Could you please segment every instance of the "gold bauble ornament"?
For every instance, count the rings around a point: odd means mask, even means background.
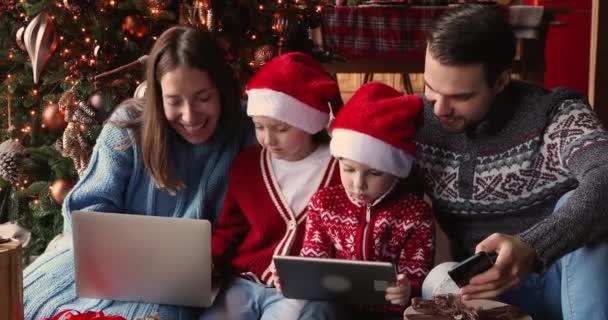
[[[49,188],[50,190],[50,194],[54,201],[59,204],[62,204],[69,191],[74,187],[75,183],[72,181],[64,179],[58,179],[53,182]]]
[[[65,127],[67,124],[65,120],[65,115],[63,110],[59,108],[56,104],[48,104],[45,108],[42,114],[43,119],[43,123],[47,128],[52,129],[59,129]]]

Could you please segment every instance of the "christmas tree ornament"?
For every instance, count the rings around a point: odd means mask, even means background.
[[[24,37],[25,27],[23,26],[19,28],[16,33],[16,43],[19,48],[24,51],[26,51],[26,49],[24,41]]]
[[[17,184],[22,181],[23,173],[22,161],[25,154],[25,148],[19,143],[11,139],[9,139],[0,144],[0,177],[12,184]]]
[[[217,30],[217,22],[215,16],[214,10],[210,8],[210,9],[207,10],[206,15],[207,15],[206,20],[207,29],[212,32],[218,31]]]
[[[82,128],[83,125],[97,124],[98,122],[95,117],[96,113],[95,109],[86,102],[77,102],[73,91],[69,90],[61,97],[59,102],[60,106],[65,106],[65,121],[67,121],[67,125],[63,133],[61,147],[61,153],[64,157],[68,157],[72,160],[79,175],[83,173],[88,164],[92,150],[91,146],[83,135]]]
[[[68,110],[71,106],[76,104],[75,94],[74,94],[73,90],[67,90],[60,98],[58,104],[60,108],[64,110]],[[67,114],[64,121],[69,121],[67,118]]]
[[[57,38],[52,18],[45,12],[41,12],[33,18],[26,28],[24,34],[24,43],[32,64],[34,83],[39,84],[40,76],[44,68],[57,46]]]
[[[171,0],[144,0],[149,9],[156,10],[163,10],[167,8],[171,3]]]
[[[147,86],[147,85],[146,81],[141,82],[136,88],[134,92],[133,97],[138,99],[142,99],[145,97],[145,93]]]
[[[258,68],[265,64],[265,63],[269,61],[276,56],[276,51],[277,53],[276,47],[272,45],[267,44],[259,47],[254,51],[254,63],[256,68]]]
[[[42,115],[43,123],[46,128],[52,129],[56,129],[65,128],[66,124],[64,112],[57,104],[51,103],[46,106],[43,111]]]
[[[181,3],[179,11],[179,24],[182,24],[190,26],[194,28],[205,28],[211,31],[215,31],[217,27],[217,24],[213,10],[209,5],[204,2],[199,2],[196,4],[191,4]]]
[[[88,165],[92,148],[83,136],[80,126],[82,126],[76,122],[69,122],[62,136],[62,155],[71,159],[79,176],[81,176]]]
[[[71,121],[86,125],[98,124],[98,123],[95,117],[96,113],[95,109],[87,103],[83,101],[78,103],[78,107],[74,110],[70,121]]]
[[[69,192],[75,184],[74,182],[69,180],[63,179],[58,179],[53,182],[49,188],[50,190],[50,194],[54,201],[58,204],[62,204],[65,198]]]
[[[124,18],[122,24],[122,28],[123,32],[140,39],[146,36],[150,32],[150,28],[145,22],[143,18],[139,15],[129,15]]]

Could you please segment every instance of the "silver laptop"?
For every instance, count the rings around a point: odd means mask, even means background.
[[[211,226],[210,221],[139,215],[78,211],[74,211],[72,215],[76,287],[76,292],[78,297],[131,301],[195,307],[209,307],[213,299],[211,284]]]
[[[344,303],[384,304],[388,303],[385,298],[385,289],[396,282],[396,269],[392,263],[384,262],[359,261],[336,259],[328,259],[292,256],[274,256],[274,263],[281,282],[283,295],[288,298],[297,299],[334,301]]]

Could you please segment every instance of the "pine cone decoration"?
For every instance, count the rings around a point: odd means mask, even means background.
[[[68,121],[71,121],[87,125],[94,124],[98,123],[96,119],[95,120],[96,113],[94,108],[85,102],[83,101],[78,104],[78,108],[76,108],[73,112],[72,118]]]
[[[72,90],[68,90],[63,94],[59,100],[58,104],[60,108],[66,110],[65,117],[66,122],[70,121],[69,117],[71,117],[72,116],[68,114],[68,111],[72,109],[72,105],[75,105],[75,100],[76,100],[74,92]]]
[[[59,99],[59,106],[65,109],[65,119],[68,123],[64,131],[61,141],[56,143],[56,146],[61,148],[61,152],[64,157],[68,157],[72,160],[79,175],[81,175],[88,165],[92,148],[81,131],[81,125],[95,125],[99,123],[96,119],[96,109],[88,103],[83,101],[77,102],[73,91],[68,91]]]
[[[74,163],[74,165],[79,175],[82,175],[87,166],[90,159],[91,149],[85,138],[83,137],[78,124],[75,122],[69,122],[63,134],[62,153],[63,157],[69,157]]]
[[[0,177],[8,181],[13,184],[17,184],[20,182],[23,175],[21,162],[25,153],[25,148],[20,144],[12,140],[5,140],[0,146]]]

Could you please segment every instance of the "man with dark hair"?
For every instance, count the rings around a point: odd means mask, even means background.
[[[494,252],[498,255],[495,266],[474,278],[460,291],[464,298],[495,298],[519,306],[532,315],[534,319],[608,319],[608,277],[604,274],[608,260],[608,202],[602,195],[608,188],[608,136],[584,97],[568,89],[546,90],[528,83],[510,79],[510,70],[515,54],[515,41],[512,29],[502,14],[491,6],[461,6],[449,9],[429,30],[424,74],[426,103],[425,124],[417,136],[417,163],[424,179],[426,192],[432,197],[436,217],[449,239],[452,256],[456,260],[462,260],[478,251]]]

